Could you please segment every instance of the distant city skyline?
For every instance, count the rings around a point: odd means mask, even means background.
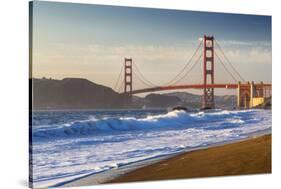
[[[271,37],[271,16],[232,14],[176,10],[139,8],[82,4],[35,1],[33,9],[33,66],[32,70],[33,76],[39,78],[44,77],[58,79],[69,77],[78,77],[88,79],[96,83],[108,86],[113,88],[123,63],[125,57],[132,57],[135,63],[147,79],[158,85],[167,82],[181,70],[195,50],[204,34],[213,35],[218,41],[228,57],[239,72],[248,81],[258,81],[271,82],[272,78]],[[216,82],[231,81],[231,80],[216,61]],[[190,82],[202,83],[202,66],[198,65],[190,76]]]

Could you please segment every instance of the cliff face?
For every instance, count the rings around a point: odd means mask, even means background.
[[[112,90],[111,88],[96,84],[85,79],[75,78],[66,78],[61,80],[43,79],[33,79],[33,108],[36,109],[100,109],[115,108],[119,108],[123,107],[126,103],[124,98],[119,94]]]

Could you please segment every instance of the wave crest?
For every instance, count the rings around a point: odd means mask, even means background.
[[[99,132],[107,132],[137,130],[177,128],[193,126],[199,123],[207,120],[211,122],[214,121],[224,120],[233,117],[233,115],[241,114],[250,112],[253,110],[247,111],[221,111],[207,112],[187,113],[184,111],[179,111],[177,110],[164,114],[149,116],[142,118],[128,117],[112,118],[96,119],[92,117],[88,120],[82,121],[76,121],[66,124],[59,126],[56,128],[34,131],[33,137],[45,138],[62,137],[82,135],[88,135],[93,134]],[[235,120],[230,122],[238,124],[244,123],[244,121],[239,119],[236,116]]]

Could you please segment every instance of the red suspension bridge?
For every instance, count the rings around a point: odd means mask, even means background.
[[[168,82],[162,85],[155,85],[145,77],[134,62],[132,58],[125,58],[124,62],[115,85],[114,89],[120,93],[125,95],[129,98],[136,94],[160,91],[190,89],[203,89],[202,102],[202,108],[215,108],[214,95],[214,89],[218,88],[225,89],[237,89],[237,107],[251,108],[265,102],[269,98],[271,98],[271,84],[260,82],[261,83],[247,82],[244,79],[228,58],[216,39],[212,36],[207,36],[205,35],[188,61],[178,74],[177,74]],[[199,84],[178,84],[189,75],[196,65],[198,65],[203,56],[203,82]],[[226,72],[232,79],[232,83],[215,83],[215,57]],[[142,88],[133,88],[133,78],[137,79],[145,86]],[[215,46],[218,53],[215,52]],[[201,49],[203,44],[203,50]],[[121,79],[123,74],[123,80]]]

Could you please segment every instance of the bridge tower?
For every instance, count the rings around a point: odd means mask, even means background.
[[[124,61],[124,93],[130,96],[131,98],[132,94],[132,89],[133,91],[132,84],[132,58],[125,58]]]
[[[214,108],[215,104],[214,103],[214,88],[207,88],[207,84],[214,84],[214,37],[212,36],[208,36],[204,35],[204,48],[203,71],[203,80],[204,84],[202,104],[202,108],[205,109]]]

